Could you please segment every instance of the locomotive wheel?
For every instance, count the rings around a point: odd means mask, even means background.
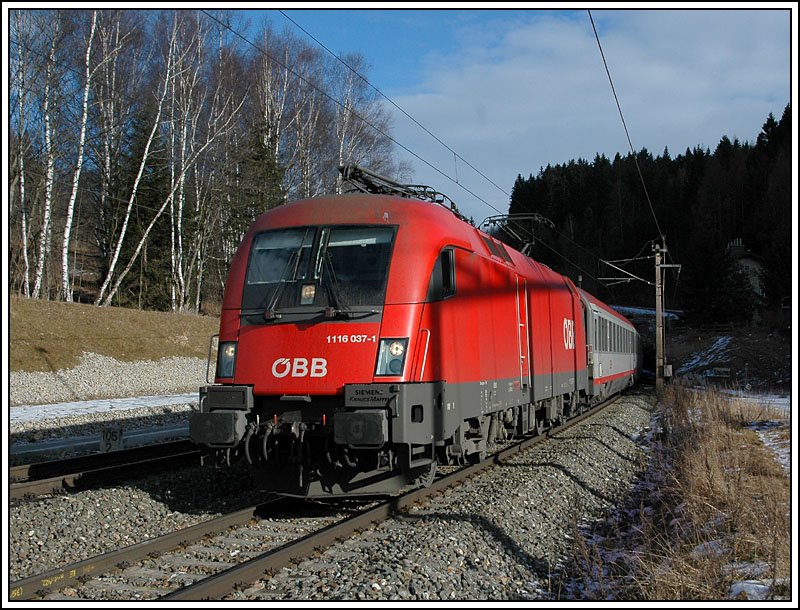
[[[536,418],[536,422],[535,426],[533,430],[535,436],[539,436],[543,435],[546,429],[545,424],[545,420],[543,419]]]

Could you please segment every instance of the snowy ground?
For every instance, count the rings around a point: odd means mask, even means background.
[[[612,308],[623,315],[630,317],[635,316],[646,316],[655,317],[655,309],[631,307],[612,305]],[[666,319],[679,320],[679,312],[666,310],[662,312],[662,317]]]
[[[10,409],[9,420],[11,424],[52,419],[59,419],[71,416],[100,413],[118,413],[141,408],[151,408],[196,403],[198,399],[198,392],[182,394],[134,397],[111,399],[100,399],[38,405],[20,405]]]
[[[756,431],[764,444],[768,448],[775,454],[776,459],[789,476],[791,472],[791,440],[783,438],[777,428],[785,422],[767,421],[765,422],[755,422],[749,427]],[[766,408],[775,409],[785,413],[788,419],[791,415],[791,397],[787,396],[767,395],[762,395],[733,391],[729,391],[734,400],[750,402],[762,405]]]
[[[608,585],[611,573],[609,566],[617,562],[630,565],[636,564],[635,554],[628,556],[628,551],[620,549],[619,539],[636,539],[641,533],[640,510],[643,515],[654,510],[642,498],[657,497],[662,483],[653,470],[649,470],[635,487],[632,497],[638,498],[634,504],[618,506],[605,519],[605,524],[611,524],[612,538],[606,538],[606,530],[588,525],[585,536],[590,545],[589,557],[597,558],[597,563],[584,566],[584,573],[579,579],[566,582],[567,598],[584,599],[587,593],[594,599],[616,600],[617,591]],[[764,445],[772,451],[788,477],[792,476],[791,440],[785,438],[785,427],[791,415],[791,397],[729,391],[732,402],[737,400],[757,403],[781,413],[785,413],[786,417],[775,421],[755,422],[749,428],[756,430]],[[730,563],[722,568],[738,577],[728,591],[728,600],[742,600],[765,601],[772,600],[775,590],[792,590],[792,583],[786,579],[773,580],[769,576],[770,566],[764,561]],[[725,551],[725,543],[717,539],[697,546],[694,551],[699,555],[716,555]],[[654,420],[651,433],[661,427],[658,421]],[[793,548],[796,566],[796,542]]]
[[[685,374],[706,367],[722,363],[728,362],[730,359],[729,347],[731,342],[731,336],[721,336],[711,346],[692,355],[692,357],[678,368],[677,374]]]

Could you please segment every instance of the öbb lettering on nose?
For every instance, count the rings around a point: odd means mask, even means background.
[[[296,377],[324,377],[328,374],[326,358],[312,358],[310,362],[305,358],[277,358],[272,365],[272,374],[277,378],[283,378],[287,376]]]

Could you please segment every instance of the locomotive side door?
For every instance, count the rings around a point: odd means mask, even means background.
[[[519,359],[520,390],[527,391],[530,385],[531,368],[530,357],[530,345],[529,312],[527,288],[527,282],[525,278],[516,274],[516,300],[517,336]]]

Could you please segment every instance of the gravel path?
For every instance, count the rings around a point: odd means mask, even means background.
[[[188,425],[188,414],[197,408],[198,387],[205,384],[205,360],[189,358],[170,358],[157,361],[123,362],[96,354],[84,353],[81,363],[76,368],[51,372],[11,372],[9,389],[11,409],[9,413],[9,436],[12,452],[18,445],[63,438],[86,437],[97,436],[111,424],[121,427],[125,433],[138,429]],[[129,398],[133,398],[100,407],[76,402],[103,399]],[[9,457],[13,464],[37,461],[48,459],[48,455],[14,457]],[[176,401],[162,396],[180,394]],[[144,401],[135,397],[149,396]],[[31,405],[41,405],[36,407],[23,408]],[[60,403],[49,408],[51,403]]]
[[[80,363],[75,368],[50,372],[11,372],[9,388],[10,405],[39,404],[119,397],[178,393],[194,391],[206,381],[206,359],[175,357],[154,361],[122,362],[109,357],[91,353],[84,353]]]

